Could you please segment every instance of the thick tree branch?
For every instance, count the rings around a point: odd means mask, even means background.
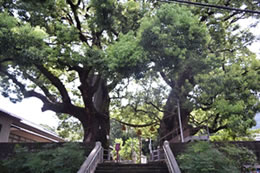
[[[230,25],[236,22],[241,19],[243,19],[243,17],[247,14],[244,13],[240,16],[235,18],[229,22],[229,26]]]
[[[76,106],[72,105],[68,105],[61,103],[54,103],[56,104],[49,102],[45,102],[42,108],[42,110],[43,112],[49,110],[53,111],[57,113],[62,113],[72,115],[76,118],[80,120],[80,121],[84,121],[86,117],[85,118],[85,114],[81,114],[85,112],[84,108],[83,108]]]
[[[40,83],[42,82],[36,81],[38,80],[28,74],[25,74],[27,78],[38,86],[43,92],[48,99],[54,103],[57,101],[57,100],[54,95],[52,95],[46,87],[42,84]]]
[[[160,74],[164,81],[172,88],[174,88],[175,84],[174,81],[169,80],[164,72],[161,71]]]
[[[148,115],[153,115],[153,117],[157,119],[158,121],[162,121],[161,120],[157,115],[157,114],[151,111],[144,110],[142,109],[138,109],[137,106],[129,105],[127,106],[130,106],[132,108],[136,115],[137,112],[141,112]]]
[[[6,72],[7,71],[0,70],[0,72],[6,75],[19,87],[25,98],[34,97],[38,98],[39,99],[43,102],[42,112],[49,110],[53,111],[57,113],[63,113],[72,115],[80,120],[82,120],[84,116],[82,116],[82,112],[84,112],[84,108],[78,107],[71,104],[57,103],[53,103],[48,100],[47,97],[33,90],[27,91],[24,85],[16,79],[16,77]]]
[[[25,98],[31,97],[35,97],[40,99],[43,103],[50,103],[48,99],[43,95],[32,90],[31,91],[27,91],[25,87],[25,85],[24,85],[16,79],[16,77],[12,75],[7,72],[0,69],[0,72],[6,75],[10,79],[19,87]]]
[[[214,128],[209,128],[209,133],[215,133],[219,131],[220,130],[228,128],[227,127],[227,125],[222,125],[224,126],[219,126],[218,128],[212,129]]]
[[[111,91],[115,88],[119,81],[118,80],[114,80],[107,86],[108,88],[109,93]]]
[[[77,4],[75,6],[74,4],[71,0],[67,0],[67,2],[70,6],[72,10],[74,17],[74,18],[76,22],[76,26],[79,31],[79,36],[80,40],[84,42],[89,46],[87,37],[84,35],[83,36],[82,30],[81,23],[77,12],[78,6],[79,5],[81,1],[79,0]]]
[[[78,7],[79,6],[75,5],[74,4],[71,0],[67,0],[67,2],[70,6],[74,15],[75,20],[76,22],[76,26],[81,33],[81,23],[78,16],[77,11]]]
[[[60,60],[58,60],[58,63],[69,68],[67,69],[70,71],[74,70],[78,73],[81,84],[78,88],[80,90],[83,101],[85,106],[89,106],[92,105],[92,97],[96,89],[97,90],[98,88],[98,82],[94,87],[90,85],[93,81],[93,75],[91,78],[89,75],[91,71],[92,68],[88,68],[80,67],[76,65],[72,66],[71,65]],[[90,79],[89,81],[87,80]]]
[[[78,0],[77,4],[75,5],[78,6],[79,6],[81,2],[81,0]]]
[[[81,67],[76,65],[72,65],[65,62],[59,59],[57,61],[60,65],[68,67],[68,71],[75,71],[80,75],[84,72],[82,71],[86,71],[87,73],[92,69],[86,69],[85,67],[85,69]]]
[[[233,12],[232,14],[224,18],[223,21],[226,21],[238,14],[240,13],[238,12]]]
[[[146,102],[146,104],[150,104],[151,105],[156,109],[161,112],[167,112],[161,109],[157,106],[151,102]]]
[[[123,80],[119,77],[116,77],[116,79],[115,77],[111,83],[107,85],[108,91],[111,92],[114,88],[115,90],[115,87],[119,84],[120,80]],[[118,93],[118,97],[120,95],[119,92],[124,90],[129,86],[130,80],[131,79],[127,79],[127,83],[123,88],[121,87],[115,91]]]
[[[60,93],[62,97],[63,102],[67,104],[71,104],[71,100],[65,87],[58,77],[54,76],[51,72],[49,72],[44,66],[36,64],[35,65],[44,76],[47,77],[48,80],[57,88]]]

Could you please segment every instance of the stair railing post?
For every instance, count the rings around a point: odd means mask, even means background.
[[[94,173],[95,170],[98,164],[99,163],[103,162],[103,147],[101,146],[101,142],[97,141],[95,146],[93,150],[91,151],[89,155],[84,162],[77,173]]]
[[[108,149],[108,156],[107,160],[110,161],[110,149]]]
[[[159,145],[157,150],[158,156],[158,160],[160,160],[160,150]]]
[[[180,169],[179,168],[178,164],[170,148],[169,143],[168,141],[164,141],[163,149],[164,151],[165,157],[169,172],[172,173],[181,173]]]

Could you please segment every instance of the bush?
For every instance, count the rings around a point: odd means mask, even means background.
[[[240,172],[245,172],[243,164],[244,165],[249,165],[253,166],[257,161],[257,158],[255,154],[250,150],[244,147],[238,147],[234,145],[230,144],[226,144],[225,146],[219,147],[219,150],[223,153],[224,153],[226,157],[230,159],[237,168],[239,168]],[[248,172],[251,168],[249,167],[247,171]]]
[[[74,173],[78,170],[85,159],[84,154],[84,149],[79,144],[73,143],[65,143],[62,147],[54,148],[50,145],[46,146],[43,150],[36,152],[30,153],[28,149],[19,147],[16,150],[15,156],[7,160],[3,160],[3,166],[7,168],[9,173],[18,173],[16,172],[23,173],[56,173],[60,172],[65,173]]]
[[[8,169],[4,166],[1,160],[0,161],[0,173],[8,173]]]
[[[238,173],[242,172],[242,166],[249,163],[253,165],[256,161],[256,157],[252,152],[245,148],[241,148],[231,145],[222,146],[218,149],[214,147],[214,145],[207,142],[196,142],[189,145],[187,149],[184,153],[177,157],[178,162],[182,171],[186,173]]]

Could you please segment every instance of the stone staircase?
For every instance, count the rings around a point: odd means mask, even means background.
[[[95,173],[169,173],[166,163],[163,161],[158,161],[156,162],[150,162],[146,164],[133,164],[115,163],[100,163],[96,169]]]

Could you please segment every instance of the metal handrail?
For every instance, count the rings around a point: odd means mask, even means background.
[[[103,162],[103,147],[101,146],[101,142],[96,142],[96,144],[94,148],[89,155],[82,165],[77,173],[94,173],[95,170],[98,164],[99,163]]]
[[[169,172],[172,173],[181,173],[181,172],[178,165],[176,160],[170,148],[169,143],[168,141],[164,141],[164,143],[163,148],[166,160],[166,161],[168,168]]]

